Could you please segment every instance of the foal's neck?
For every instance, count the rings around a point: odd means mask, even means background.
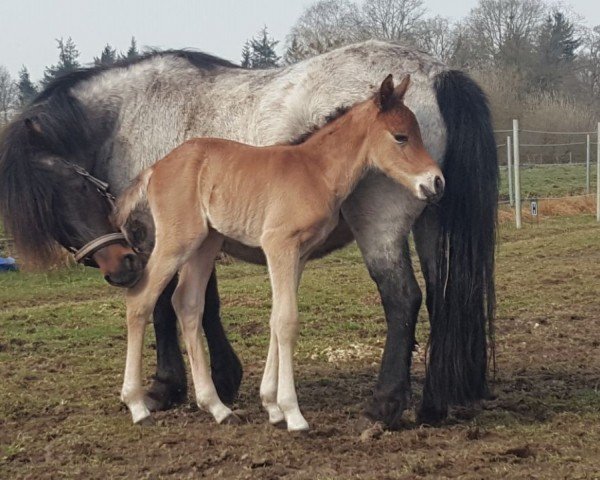
[[[376,108],[373,102],[368,101],[357,105],[333,122],[324,126],[309,138],[302,146],[309,149],[321,168],[322,175],[331,188],[336,197],[343,200],[350,195],[368,167],[368,162],[365,142],[371,116],[370,108]]]

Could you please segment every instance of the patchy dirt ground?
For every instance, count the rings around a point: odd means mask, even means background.
[[[236,407],[245,409],[245,425],[220,427],[191,403],[156,415],[156,427],[132,427],[127,411],[118,402],[125,347],[124,309],[119,291],[104,285],[95,272],[79,269],[42,275],[22,274],[0,276],[0,478],[247,478],[251,479],[542,478],[600,478],[600,228],[590,216],[551,219],[518,232],[508,225],[502,226],[498,265],[497,377],[493,387],[498,398],[472,409],[455,411],[447,423],[437,429],[414,425],[414,408],[406,413],[406,429],[394,433],[375,429],[362,436],[356,428],[361,406],[375,381],[385,328],[378,297],[354,247],[309,266],[301,290],[302,335],[296,357],[299,401],[312,430],[306,435],[292,435],[269,426],[259,406],[258,389],[266,351],[269,290],[265,270],[237,263],[219,267],[224,321],[245,368],[245,378]],[[424,371],[422,350],[414,358],[414,403],[418,403]],[[153,338],[149,335],[145,359],[149,377],[153,370]],[[426,345],[426,317],[421,318],[418,333],[420,344]]]

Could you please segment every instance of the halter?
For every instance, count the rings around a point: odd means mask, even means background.
[[[71,246],[66,248],[73,254],[77,263],[82,263],[87,266],[98,268],[98,266],[91,256],[97,251],[109,245],[122,242],[127,243],[125,236],[121,233],[110,233],[99,237],[89,242],[79,249]],[[115,208],[115,197],[109,191],[109,184],[95,177],[82,167],[62,159],[65,164],[83,178],[94,186],[98,192],[107,202],[113,211]]]

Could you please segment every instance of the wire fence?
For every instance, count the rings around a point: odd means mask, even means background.
[[[574,199],[592,199],[596,196],[596,218],[600,223],[600,122],[597,131],[549,131],[526,129],[520,129],[518,120],[513,120],[513,130],[495,130],[496,135],[501,135],[497,144],[501,161],[502,190],[499,200],[499,205],[509,205],[514,208],[517,228],[522,227],[522,202],[531,202],[531,216],[538,216],[538,202],[554,201],[567,198]],[[553,135],[559,138],[539,141],[540,134],[546,138]],[[566,135],[576,138],[562,140],[561,136]],[[526,158],[525,162],[521,163],[521,157]],[[506,156],[500,155],[503,150]],[[539,137],[531,138],[531,134]],[[521,134],[525,141],[520,140]]]

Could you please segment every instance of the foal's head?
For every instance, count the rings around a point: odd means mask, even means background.
[[[444,180],[443,175],[438,165],[429,155],[423,144],[419,126],[416,118],[412,111],[404,104],[404,97],[410,83],[410,76],[406,76],[395,88],[391,73],[383,82],[374,99],[377,110],[376,117],[370,124],[367,137],[367,145],[369,161],[375,167],[407,188],[418,198],[430,203],[437,202],[442,196],[444,189]]]

